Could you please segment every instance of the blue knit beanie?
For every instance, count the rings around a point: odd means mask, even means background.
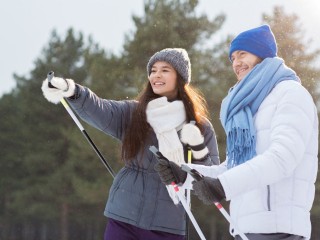
[[[241,50],[249,52],[263,59],[270,57],[271,58],[277,56],[277,47],[276,40],[273,33],[268,25],[262,25],[262,26],[245,31],[241,33],[236,37],[233,40],[230,45],[229,58],[231,62],[231,56],[234,51]]]
[[[147,70],[148,76],[150,76],[152,68],[152,67],[156,62],[160,61],[164,61],[168,63],[180,74],[184,81],[188,84],[191,80],[191,64],[186,50],[181,48],[167,48],[155,53],[150,59],[147,65]]]

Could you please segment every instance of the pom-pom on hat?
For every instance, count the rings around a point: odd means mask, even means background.
[[[164,61],[168,63],[180,74],[184,81],[188,84],[191,80],[191,64],[186,50],[181,48],[167,48],[155,53],[150,59],[147,65],[147,70],[148,76],[150,76],[152,67],[156,62],[160,61]]]
[[[268,25],[262,25],[262,26],[245,31],[241,33],[236,37],[232,41],[230,45],[229,58],[231,62],[231,56],[234,51],[241,50],[249,52],[263,59],[270,57],[271,58],[277,56],[277,47],[276,40],[273,33]]]

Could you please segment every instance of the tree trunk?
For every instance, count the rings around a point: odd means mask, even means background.
[[[67,203],[62,203],[61,208],[61,228],[60,226],[61,232],[61,240],[68,240],[69,235],[68,232],[69,229],[68,218],[69,207]]]
[[[41,222],[40,236],[40,240],[47,240],[47,237],[48,233],[47,235],[48,229],[47,224],[48,223],[44,222],[42,224]]]

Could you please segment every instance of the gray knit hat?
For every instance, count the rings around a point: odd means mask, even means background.
[[[150,59],[147,65],[147,68],[148,76],[150,76],[152,67],[156,62],[160,61],[164,61],[168,63],[180,74],[184,81],[188,84],[191,80],[191,64],[186,50],[181,48],[167,48],[155,53]]]

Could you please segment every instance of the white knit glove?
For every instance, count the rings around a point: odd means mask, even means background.
[[[44,96],[48,101],[53,103],[55,104],[59,103],[62,98],[65,97],[70,97],[74,95],[75,91],[75,84],[73,80],[71,79],[66,79],[57,77],[53,77],[50,82],[52,86],[49,87],[49,83],[47,78],[44,80],[41,88]]]
[[[184,125],[181,131],[180,136],[180,140],[185,144],[189,145],[192,151],[193,157],[196,159],[200,159],[204,157],[208,154],[209,150],[208,149],[204,143],[204,138],[201,133],[198,127],[191,123],[189,123]]]

